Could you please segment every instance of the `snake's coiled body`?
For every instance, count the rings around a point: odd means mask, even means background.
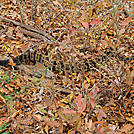
[[[59,53],[56,53],[53,57],[49,58],[51,57],[47,54],[42,54],[38,51],[37,50],[33,51],[30,51],[30,50],[26,53],[22,54],[19,56],[15,58],[13,58],[13,62],[17,64],[15,65],[19,65],[24,62],[25,63],[29,61],[33,62],[34,63],[38,62],[43,64],[43,65],[48,67],[48,68],[54,72],[59,73],[63,72],[62,73],[64,74],[65,72],[69,74],[76,73],[82,71],[86,72],[94,68],[98,68],[99,66],[100,65],[104,63],[108,57],[109,57],[113,55],[113,52],[108,49],[103,53],[103,54],[98,57],[94,58],[96,59],[91,59],[89,58],[84,60],[80,62],[79,61],[75,62],[68,61],[62,57]],[[5,60],[0,60],[0,65],[3,66],[11,66],[7,63],[9,63],[9,59]],[[116,56],[118,55],[118,58],[125,61],[126,59],[121,55],[116,54]],[[115,57],[115,54],[114,55]]]

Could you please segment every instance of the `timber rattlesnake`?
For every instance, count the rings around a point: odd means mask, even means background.
[[[100,63],[104,62],[108,57],[113,55],[111,48],[110,49],[106,49],[102,55],[94,59],[94,60],[90,58],[91,59],[87,58],[83,60],[83,61],[79,63],[80,62],[70,62],[72,61],[66,62],[67,61],[64,57],[57,53],[55,57],[54,55],[51,59],[54,59],[50,61],[49,55],[47,54],[42,54],[36,50],[34,51],[32,50],[31,52],[30,50],[26,53],[22,54],[19,56],[15,58],[13,58],[14,63],[16,63],[16,65],[19,65],[24,62],[30,61],[34,63],[38,62],[43,64],[43,65],[48,67],[48,68],[54,72],[58,73],[62,72],[63,74],[68,73],[68,74],[77,73],[81,71],[87,72],[88,71],[92,69],[90,68],[98,68]],[[0,65],[3,66],[11,66],[7,63],[9,63],[9,59],[5,60],[0,60]],[[118,55],[118,59],[126,61],[127,60],[126,57],[122,56],[123,55],[116,54],[114,53],[114,57],[116,55],[116,56]]]

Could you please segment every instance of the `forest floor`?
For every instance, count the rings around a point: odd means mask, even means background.
[[[56,0],[54,1],[47,0],[43,1],[39,0],[28,0],[24,1],[12,0],[1,0],[0,9],[0,60],[9,60],[9,67],[0,66],[0,133],[3,134],[36,134],[76,134],[132,134],[134,127],[134,89],[133,81],[134,79],[134,61],[133,57],[134,49],[133,41],[134,39],[133,2],[124,0],[116,1],[100,0],[92,1],[89,3],[86,1],[69,0],[61,1]],[[13,58],[32,50],[33,51],[38,51],[43,55],[47,52],[49,61],[46,67],[41,63],[26,62],[16,66],[13,60]],[[60,65],[60,72],[53,71],[51,63],[53,61],[63,61],[69,65],[76,63],[80,71],[76,73],[69,70],[68,74]],[[92,61],[93,65],[91,64],[90,68],[87,72],[85,61]]]

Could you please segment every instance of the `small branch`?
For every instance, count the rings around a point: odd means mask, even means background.
[[[68,88],[73,85],[75,84],[73,83],[69,85],[60,90],[56,91],[56,94]]]
[[[24,23],[24,21],[21,9],[20,0],[18,0],[17,3],[19,6],[20,13],[22,22]]]
[[[101,17],[99,18],[101,19],[108,14],[113,10],[122,4],[122,0],[121,0],[118,5],[117,5],[112,8],[108,10],[110,11],[108,11]],[[90,29],[90,30],[94,29],[92,28],[97,24],[93,24],[93,25]]]
[[[21,28],[20,31],[24,34],[28,36],[29,36],[42,40],[44,40],[44,36],[41,35],[37,33],[31,31],[25,30]]]
[[[96,68],[92,66],[94,69],[106,78],[110,81],[119,89],[121,88],[117,85],[117,83],[110,79],[108,78],[110,77],[108,77],[101,72],[101,71]]]
[[[42,42],[33,46],[32,46],[24,51],[25,52],[21,53],[21,55],[29,51],[29,50],[34,48],[44,43],[53,43],[55,41],[50,41],[46,40]]]
[[[98,0],[94,1],[96,2],[90,3],[90,0],[88,0],[88,4],[91,5],[93,5],[98,2]]]
[[[34,1],[35,0],[32,0],[32,4],[31,11],[31,20],[33,20],[33,7],[34,3],[33,5]]]
[[[11,22],[12,23],[15,25],[20,26],[22,27],[30,30],[40,34],[44,36],[47,40],[51,40],[54,38],[52,37],[46,33],[40,30],[29,25],[27,25],[20,23],[19,22],[8,19],[2,16],[0,16],[0,20],[7,22]]]
[[[127,109],[124,102],[122,90],[120,88],[121,94],[121,95],[123,106],[127,113],[129,113],[127,110]]]
[[[59,41],[65,32],[67,30],[64,30],[55,42],[56,43]]]
[[[9,21],[8,26],[6,26],[5,30],[4,30],[1,32],[0,33],[1,34],[7,31],[8,28],[10,24],[10,23]]]

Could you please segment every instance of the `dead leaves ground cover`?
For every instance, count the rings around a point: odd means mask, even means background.
[[[44,1],[32,1],[2,0],[0,7],[0,60],[10,58],[10,64],[14,66],[10,69],[1,66],[0,71],[0,133],[4,134],[9,133],[67,133],[71,134],[78,133],[83,133],[87,134],[96,133],[102,134],[125,133],[133,133],[134,116],[133,95],[133,78],[134,74],[133,67],[133,61],[132,57],[134,52],[133,47],[133,1],[100,1],[96,0],[91,2],[74,0],[70,1],[52,1],[48,0]],[[63,76],[61,71],[58,75],[48,71],[47,68],[38,63],[35,65],[28,63],[30,65],[22,65],[16,68],[12,60],[12,58],[17,56],[34,46],[38,46],[39,51],[48,51],[50,60],[55,55],[61,54],[69,62],[84,62],[85,58],[95,59],[102,56],[107,48],[112,48],[115,53],[109,57],[107,57],[99,67],[87,72],[82,71],[77,74],[66,74]],[[121,54],[126,59],[121,59],[117,54]]]

